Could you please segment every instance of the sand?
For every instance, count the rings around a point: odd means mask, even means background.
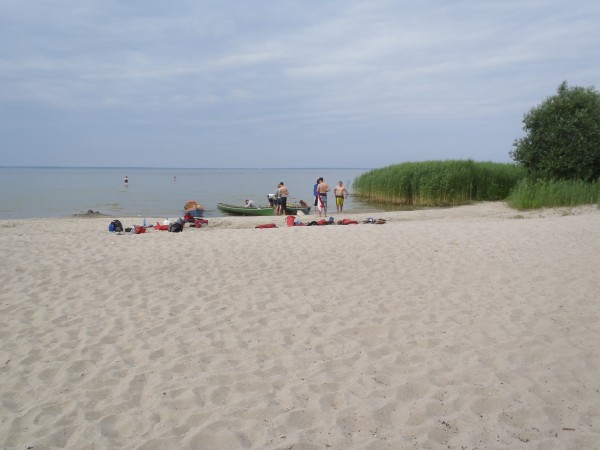
[[[501,203],[484,203],[465,207],[379,214],[386,224],[286,228],[283,218],[212,218],[204,229],[186,228],[182,234],[154,231],[139,235],[118,235],[107,232],[108,218],[44,219],[0,221],[0,449],[149,449],[567,449],[600,448],[600,211],[594,206],[517,213]],[[277,229],[255,229],[254,225],[273,221]],[[365,215],[335,214],[336,219],[347,217],[362,221]],[[141,220],[120,218],[126,227]]]

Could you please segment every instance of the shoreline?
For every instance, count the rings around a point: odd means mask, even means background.
[[[488,220],[501,219],[526,219],[587,214],[600,212],[599,208],[594,204],[570,207],[545,208],[521,211],[508,207],[505,202],[480,202],[467,205],[448,207],[436,207],[394,211],[373,210],[369,211],[352,211],[340,213],[328,213],[326,217],[319,217],[313,213],[295,216],[304,223],[314,220],[332,217],[336,220],[347,218],[361,222],[367,218],[382,218],[389,222],[425,220],[470,220],[479,218]],[[144,217],[136,215],[132,216],[107,215],[99,212],[99,214],[78,214],[66,217],[7,219],[0,219],[0,226],[11,223],[22,224],[50,221],[75,221],[99,221],[106,222],[106,226],[114,219],[120,219],[124,226],[141,225]],[[246,228],[263,223],[276,223],[278,227],[287,227],[285,216],[247,216],[225,215],[217,217],[205,217],[209,222],[205,229],[217,227],[222,228]],[[159,217],[146,216],[147,225],[161,224],[168,218],[163,216]],[[180,218],[176,216],[168,219],[175,219]],[[190,226],[186,224],[186,229]]]
[[[0,270],[0,448],[215,448],[226,449],[337,448],[593,448],[600,439],[600,327],[599,281],[600,212],[595,205],[520,212],[495,202],[450,208],[365,214],[329,214],[336,219],[384,218],[387,223],[287,228],[284,216],[208,218],[209,226],[177,233],[153,230],[141,235],[117,235],[106,230],[113,217],[0,220],[0,244],[4,250]],[[256,230],[256,224],[275,222],[279,229]],[[141,218],[119,218],[126,228]],[[165,218],[147,218],[149,224]]]

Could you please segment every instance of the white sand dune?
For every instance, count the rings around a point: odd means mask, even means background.
[[[559,449],[600,448],[600,213],[595,206],[519,213],[498,202],[463,207],[381,214],[387,224],[287,228],[283,218],[212,218],[204,229],[186,228],[183,233],[153,231],[140,235],[118,235],[107,232],[109,218],[0,221],[0,449],[92,448],[97,449],[393,449],[406,448],[497,449]],[[255,224],[277,222],[278,229],[254,229]],[[334,215],[362,220],[364,215]],[[123,218],[126,227],[136,220]]]

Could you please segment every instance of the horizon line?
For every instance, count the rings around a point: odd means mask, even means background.
[[[374,167],[171,167],[149,166],[61,166],[39,165],[0,165],[0,168],[15,169],[94,169],[162,169],[185,170],[334,170],[338,169],[351,170],[367,170],[374,169]]]

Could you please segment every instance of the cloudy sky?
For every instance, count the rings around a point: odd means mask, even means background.
[[[600,86],[600,3],[596,0],[331,0],[325,1],[259,0],[251,1],[207,0],[0,0],[0,165],[191,167],[325,167],[372,168],[408,161],[470,158],[482,161],[509,162],[513,139],[522,136],[522,115],[553,93],[564,79],[571,86]]]

